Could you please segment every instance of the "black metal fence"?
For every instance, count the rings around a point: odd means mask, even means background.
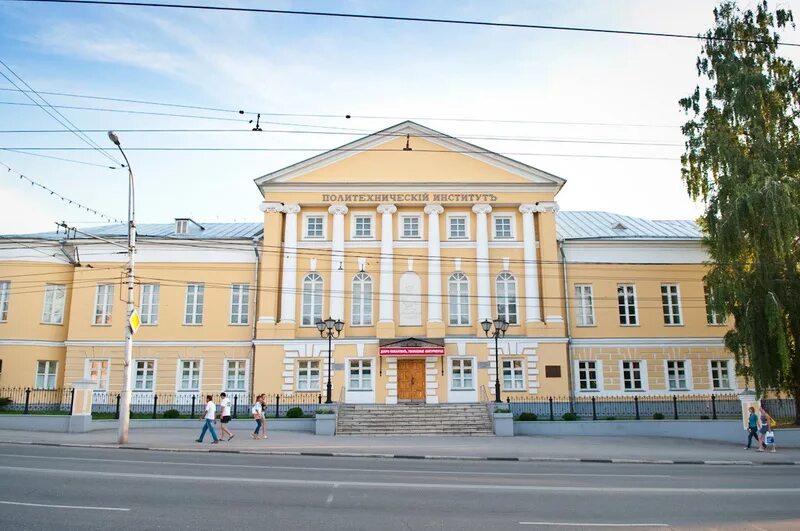
[[[761,404],[773,418],[783,421],[795,421],[797,413],[796,408],[796,401],[792,398],[774,398],[772,399],[762,399]]]
[[[656,396],[652,395],[636,396],[580,396],[571,400],[566,397],[524,396],[507,398],[507,404],[516,417],[522,413],[535,413],[540,420],[552,420],[561,419],[566,413],[571,413],[583,420],[626,419],[651,419],[655,418],[674,419],[706,419],[737,418],[741,417],[741,402],[736,394],[718,394],[705,396],[691,395],[687,396],[673,395]]]
[[[43,389],[21,388],[0,388],[0,408],[9,411],[21,412],[25,414],[42,412],[55,413],[70,413],[75,392],[72,388],[64,389]]]

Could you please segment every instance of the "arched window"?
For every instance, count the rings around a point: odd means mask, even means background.
[[[505,320],[510,324],[517,324],[518,320],[517,299],[517,284],[514,275],[508,272],[502,272],[496,278],[496,298],[497,316]]]
[[[448,280],[448,296],[449,318],[449,324],[455,326],[469,325],[470,320],[469,297],[469,284],[467,276],[461,272],[456,272],[451,274]]]
[[[352,308],[351,325],[372,325],[372,280],[369,274],[363,272],[359,272],[353,277],[352,286]]]
[[[317,272],[313,272],[306,275],[303,280],[302,297],[302,317],[301,324],[304,326],[311,326],[315,325],[317,321],[322,319],[323,293],[323,281],[321,276]]]

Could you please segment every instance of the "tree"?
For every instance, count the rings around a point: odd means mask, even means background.
[[[758,393],[771,389],[793,394],[797,412],[795,423],[800,424],[800,255],[800,137],[797,126],[800,115],[800,79],[793,62],[779,55],[779,29],[794,25],[791,12],[779,9],[773,12],[764,0],[752,10],[740,10],[733,1],[725,0],[714,10],[715,26],[704,35],[696,65],[699,79],[695,92],[679,102],[689,120],[681,127],[686,139],[681,174],[692,199],[702,199],[706,209],[700,220],[710,258],[706,281],[711,290],[713,310],[732,315],[735,321],[724,342],[736,357],[737,372],[754,384]]]

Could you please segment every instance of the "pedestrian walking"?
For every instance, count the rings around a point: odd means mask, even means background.
[[[206,432],[209,431],[213,439],[212,444],[217,444],[219,441],[214,426],[216,422],[215,418],[216,408],[211,395],[206,395],[207,402],[204,414],[200,420],[204,421],[203,427],[200,436],[195,442],[202,443]]]
[[[259,439],[260,435],[259,434],[262,426],[263,420],[263,410],[261,402],[263,395],[258,395],[251,409],[251,412],[255,421],[256,421],[256,426],[254,432],[250,435],[254,439]]]
[[[758,429],[758,415],[756,415],[754,407],[750,407],[749,410],[748,425],[747,429],[748,433],[748,438],[747,445],[744,450],[747,450],[751,448],[751,445],[753,438],[759,446],[760,444],[760,439]]]
[[[262,417],[263,439],[268,439],[267,430],[267,422],[266,418],[267,410],[267,405],[266,394],[261,394]]]
[[[767,447],[767,433],[772,431],[770,428],[776,424],[762,404],[759,410],[758,426],[759,428],[759,452],[763,452]],[[773,447],[772,452],[775,452],[774,437],[774,433],[772,433],[772,441],[771,443]]]
[[[226,425],[231,421],[231,414],[230,401],[224,391],[220,396],[221,398],[220,405],[221,411],[220,415],[221,417],[221,434],[223,438],[227,435],[227,441],[234,439],[234,435]]]

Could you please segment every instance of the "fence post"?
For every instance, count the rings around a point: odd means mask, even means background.
[[[596,409],[596,399],[593,395],[591,398],[592,408],[592,420],[597,420]]]
[[[673,394],[673,403],[674,415],[674,419],[677,420],[679,419],[677,401],[677,396]]]
[[[321,404],[322,402],[322,394],[320,394],[322,393],[318,394],[318,404]]]
[[[73,386],[71,389],[70,408],[69,407],[70,414],[73,410],[74,404],[75,391],[75,389]]]
[[[152,418],[155,419],[157,418],[157,405],[158,399],[156,394],[154,394],[153,397],[153,407]]]
[[[639,400],[638,396],[634,396],[635,416],[635,420],[640,420],[639,404]]]
[[[116,397],[115,415],[114,418],[119,420],[120,416],[120,402],[121,396],[119,393]]]
[[[713,420],[717,420],[716,399],[715,395],[712,394],[711,396],[712,414],[712,418]]]
[[[29,412],[29,407],[31,390],[30,388],[26,388],[25,393],[25,402],[23,414],[28,414]]]
[[[279,416],[279,406],[280,394],[276,394],[276,398],[275,413],[276,418],[280,417]]]
[[[549,411],[550,421],[553,421],[554,419],[553,401],[553,397],[549,397]]]
[[[233,409],[232,418],[234,419],[238,418],[237,417],[238,397],[239,396],[235,394],[234,397],[234,405]]]
[[[195,416],[196,396],[194,395],[192,395],[191,400],[191,417],[194,418]]]

